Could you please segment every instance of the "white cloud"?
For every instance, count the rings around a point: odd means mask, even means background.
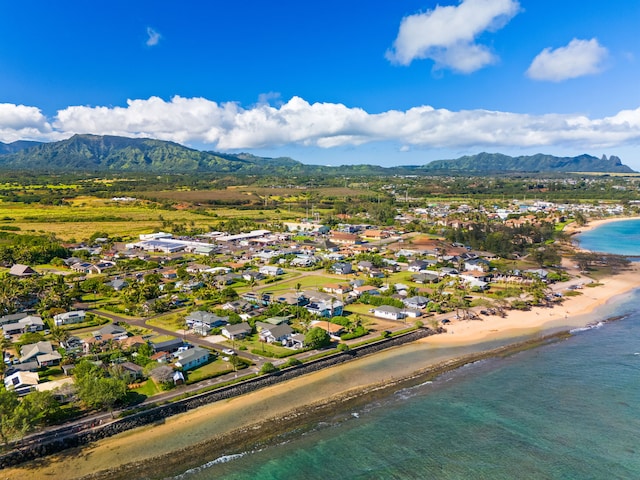
[[[50,124],[38,108],[29,106],[4,103],[0,105],[0,141],[7,143],[23,139],[57,139],[61,137],[52,136],[52,129]]]
[[[55,140],[79,133],[155,138],[220,150],[244,150],[298,146],[323,148],[348,147],[385,142],[394,144],[402,151],[418,148],[571,148],[588,149],[640,145],[640,108],[622,111],[613,116],[593,119],[583,115],[559,114],[534,115],[486,110],[468,110],[454,111],[426,106],[418,106],[405,111],[393,110],[371,114],[362,109],[331,103],[310,103],[297,96],[277,107],[262,103],[246,109],[235,103],[217,103],[204,98],[186,98],[177,96],[168,101],[156,97],[128,101],[126,107],[103,107],[73,106],[60,110],[53,121],[48,121],[37,108],[8,104],[0,105],[0,140],[7,142],[20,139]]]
[[[152,47],[150,46],[154,46],[158,44],[161,38],[161,34],[154,29],[150,27],[147,27],[147,33],[148,37],[146,41],[146,45]]]
[[[573,78],[599,73],[603,68],[602,64],[608,55],[608,50],[599,44],[596,38],[589,40],[573,39],[567,46],[554,49],[546,48],[539,54],[534,59],[526,73],[531,79],[558,82]]]
[[[436,68],[449,68],[462,73],[469,73],[496,62],[497,58],[486,46],[476,43],[476,38],[485,31],[495,31],[502,27],[519,12],[520,6],[517,0],[464,0],[457,6],[438,6],[433,10],[405,17],[401,22],[398,34],[392,49],[387,52],[387,60],[402,65],[409,65],[414,59],[432,59]]]

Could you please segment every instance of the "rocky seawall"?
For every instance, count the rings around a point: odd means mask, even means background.
[[[164,421],[167,418],[207,404],[252,392],[296,377],[317,371],[390,348],[418,340],[441,332],[425,328],[421,328],[410,332],[337,353],[269,374],[243,381],[138,412],[105,424],[97,424],[93,421],[77,423],[72,427],[65,426],[48,432],[34,440],[17,443],[13,449],[0,456],[0,469],[14,466],[49,455],[61,452],[67,449],[79,447],[132,429]]]

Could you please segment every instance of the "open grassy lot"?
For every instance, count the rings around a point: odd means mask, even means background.
[[[0,202],[0,225],[17,227],[23,232],[54,233],[58,238],[68,241],[72,239],[79,240],[88,238],[96,232],[103,232],[126,239],[137,238],[139,234],[161,229],[164,221],[183,223],[192,223],[197,227],[206,229],[227,218],[245,218],[260,221],[293,219],[298,214],[284,211],[276,214],[263,212],[259,206],[252,210],[213,207],[209,209],[164,209],[154,202],[143,201],[129,202],[119,202],[93,197],[84,196],[71,199],[68,205],[55,206],[45,205],[33,205],[16,202]]]
[[[185,325],[184,321],[185,313],[172,313],[160,316],[148,320],[145,322],[149,325],[158,327],[163,328],[169,330],[176,331],[180,329],[183,329]]]
[[[217,359],[209,363],[193,370],[188,371],[188,377],[189,383],[194,383],[200,380],[213,377],[234,371],[232,364],[221,359]]]
[[[146,396],[147,398],[152,396],[160,392],[160,390],[153,379],[150,378],[144,382],[141,386],[132,390],[138,394]]]

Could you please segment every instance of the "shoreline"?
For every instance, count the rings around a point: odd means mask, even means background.
[[[537,307],[529,311],[510,311],[506,317],[486,317],[482,320],[455,320],[447,327],[450,332],[429,337],[321,371],[309,374],[251,393],[207,405],[166,419],[159,424],[142,427],[84,446],[4,470],[5,478],[60,478],[140,478],[142,472],[148,473],[148,465],[160,468],[166,474],[164,467],[184,467],[185,452],[194,452],[198,460],[219,451],[221,456],[246,451],[260,442],[267,442],[288,430],[295,430],[318,418],[361,401],[365,402],[427,375],[437,376],[472,361],[492,357],[500,349],[519,349],[524,344],[539,344],[547,335],[560,335],[572,328],[583,327],[601,318],[603,307],[640,286],[640,265],[632,264],[630,268],[617,275],[603,278],[598,286],[582,288],[582,295],[566,297],[562,305],[551,308]],[[411,362],[401,363],[397,360],[411,355],[422,360],[421,365]],[[573,278],[588,283],[592,279],[572,270]],[[383,373],[371,370],[386,361],[390,367]],[[622,218],[600,220],[593,228],[604,223]],[[167,436],[175,437],[176,444],[167,444]]]
[[[432,365],[415,372],[411,376],[394,379],[382,384],[375,384],[328,398],[310,405],[301,406],[289,412],[284,417],[270,418],[224,434],[191,447],[169,453],[164,456],[124,465],[84,476],[80,480],[126,480],[145,471],[145,478],[167,478],[167,474],[179,475],[187,464],[194,463],[192,469],[197,469],[202,466],[202,459],[199,452],[206,451],[209,458],[214,457],[206,465],[211,465],[228,456],[240,455],[279,444],[284,436],[294,431],[298,434],[315,427],[315,424],[328,416],[336,416],[338,409],[343,411],[356,408],[384,397],[395,391],[415,386],[472,363],[485,360],[511,356],[523,351],[565,340],[572,335],[567,331],[562,331],[542,337],[525,340],[493,349],[455,358]],[[172,466],[176,469],[176,473],[168,473]],[[616,317],[606,321],[616,321]],[[156,463],[163,464],[159,468]]]

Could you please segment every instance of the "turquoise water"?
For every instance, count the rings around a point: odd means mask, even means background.
[[[595,229],[579,234],[576,238],[578,245],[582,248],[593,251],[611,253],[625,255],[640,255],[640,219],[636,220],[635,219],[612,222],[605,224]]]
[[[301,436],[258,452],[251,452],[227,462],[201,467],[182,477],[190,479],[324,479],[334,477],[356,479],[416,479],[423,478],[456,479],[630,479],[640,478],[640,314],[636,308],[640,295],[636,292],[628,302],[618,307],[618,313],[627,312],[629,317],[578,333],[570,339],[503,359],[482,361],[446,375],[430,383],[397,392],[383,401],[332,419]]]
[[[251,452],[231,452],[225,459],[205,458],[202,466],[179,476],[185,480],[216,479],[242,480],[347,478],[352,479],[616,479],[640,479],[640,293],[639,289],[601,311],[602,319],[623,315],[622,319],[575,332],[571,338],[511,356],[477,362],[418,386],[397,391],[384,399],[355,410],[340,412],[307,430],[286,435],[278,445]],[[622,225],[610,224],[594,231],[607,238]],[[640,222],[627,222],[625,229],[632,227],[640,228]]]

